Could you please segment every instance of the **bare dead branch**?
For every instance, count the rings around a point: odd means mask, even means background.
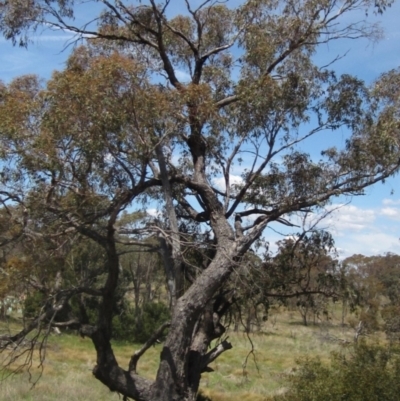
[[[164,330],[170,327],[170,322],[166,322],[157,329],[153,334],[139,350],[135,351],[130,360],[129,365],[129,372],[133,372],[136,373],[137,365],[138,362],[140,358],[160,337],[163,334]]]
[[[224,352],[228,350],[233,348],[232,344],[225,339],[224,341],[223,341],[211,350],[205,355],[204,355],[201,363],[202,365],[201,371],[204,372],[209,372],[213,370],[207,366],[214,361]]]

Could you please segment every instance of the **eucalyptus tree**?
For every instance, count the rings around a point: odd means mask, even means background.
[[[322,208],[332,198],[343,194],[360,195],[365,188],[394,174],[399,168],[399,121],[398,70],[382,77],[370,89],[352,75],[336,76],[327,63],[315,64],[319,45],[340,39],[378,36],[377,28],[353,19],[351,12],[372,10],[382,12],[392,1],[340,0],[249,0],[241,2],[193,1],[132,1],[10,0],[0,2],[0,30],[15,43],[26,45],[32,32],[43,27],[73,32],[87,44],[74,50],[64,71],[55,73],[45,86],[34,76],[21,77],[0,88],[1,181],[0,194],[4,209],[19,205],[28,216],[19,222],[22,231],[34,237],[47,227],[31,225],[36,216],[45,215],[56,229],[52,236],[81,234],[104,248],[104,281],[100,284],[84,283],[70,287],[61,286],[30,331],[56,314],[74,296],[82,294],[99,298],[97,323],[75,322],[82,334],[91,338],[98,356],[93,375],[112,390],[137,400],[195,400],[202,372],[210,370],[208,365],[233,345],[223,339],[222,318],[231,302],[221,289],[271,222],[291,225],[291,216]],[[154,381],[138,375],[137,361],[167,325],[163,325],[132,357],[128,367],[119,366],[111,346],[113,312],[120,275],[120,248],[123,244],[162,253],[172,312],[169,332],[162,348],[158,371]],[[134,229],[117,225],[123,210],[153,208],[156,203],[167,220],[157,217]],[[345,146],[325,148],[320,156],[310,155],[310,137],[335,136],[334,131],[344,127],[350,131]],[[201,263],[193,265],[186,257],[189,248],[202,250]],[[26,330],[1,342],[20,341],[30,330]],[[222,339],[210,350],[212,339]]]
[[[400,305],[399,283],[400,275],[399,268],[400,256],[392,253],[388,253],[384,255],[369,256],[359,255],[353,255],[347,258],[343,261],[343,265],[348,269],[347,280],[357,297],[357,302],[354,308],[357,314],[357,321],[352,322],[358,324],[362,334],[381,329],[384,329],[390,341],[398,341],[400,337],[399,334],[399,322],[398,313]]]
[[[302,317],[303,323],[307,327],[311,315],[315,324],[316,319],[324,315],[328,318],[328,299],[338,297],[338,261],[334,258],[337,254],[331,234],[322,230],[301,234],[294,238],[285,239],[278,242],[279,252],[271,263],[266,266],[269,271],[266,275],[269,279],[270,286],[272,295],[279,299],[291,299]]]
[[[229,323],[233,322],[236,331],[241,325],[246,332],[251,332],[254,327],[260,329],[262,322],[268,320],[269,312],[274,306],[283,305],[297,309],[301,315],[304,325],[308,325],[309,319],[313,315],[314,323],[324,315],[328,318],[328,299],[336,299],[342,296],[340,290],[348,288],[347,283],[340,283],[339,264],[336,258],[337,253],[332,236],[329,232],[319,229],[316,222],[309,228],[303,228],[303,232],[297,233],[276,243],[277,250],[275,254],[268,250],[264,254],[249,252],[241,261],[241,265],[230,278],[224,289],[234,302],[225,320]]]

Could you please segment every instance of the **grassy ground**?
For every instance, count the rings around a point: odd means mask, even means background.
[[[278,394],[285,390],[285,382],[288,374],[292,372],[296,365],[295,361],[306,356],[318,356],[322,359],[328,359],[331,352],[342,348],[344,343],[335,339],[345,339],[350,340],[352,336],[352,330],[348,329],[344,330],[338,325],[320,323],[319,325],[306,327],[300,324],[298,316],[291,313],[280,313],[275,316],[277,322],[273,325],[267,323],[263,333],[259,334],[253,334],[250,338],[254,346],[254,355],[249,353],[252,348],[248,338],[245,334],[236,334],[231,337],[231,341],[234,346],[233,350],[224,354],[213,365],[215,372],[204,375],[202,382],[202,391],[214,401],[226,401],[230,400],[253,401],[266,400],[274,394]],[[248,356],[247,365],[243,366],[247,356]]]
[[[269,319],[275,324],[267,322],[262,333],[251,335],[250,339],[243,333],[230,333],[229,338],[234,348],[221,356],[213,365],[214,372],[205,374],[201,384],[202,392],[214,401],[265,401],[274,394],[278,394],[285,390],[285,379],[295,366],[295,360],[305,356],[317,356],[327,359],[332,351],[340,349],[344,344],[334,339],[351,339],[353,332],[349,329],[343,330],[336,320],[306,327],[300,324],[299,315],[281,311]],[[51,337],[49,342],[43,375],[37,384],[32,388],[26,372],[8,378],[0,383],[0,401],[15,401],[20,400],[39,401],[121,400],[118,395],[110,392],[92,376],[91,371],[95,362],[95,354],[90,340],[65,334]],[[139,362],[138,372],[150,378],[154,377],[157,367],[160,346],[156,346],[148,351]],[[115,344],[114,349],[121,367],[127,366],[130,356],[137,346]],[[249,353],[252,349],[251,341],[254,347],[254,353]]]

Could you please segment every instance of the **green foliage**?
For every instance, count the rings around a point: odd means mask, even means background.
[[[400,340],[400,324],[399,320],[400,300],[400,256],[388,252],[387,254],[367,257],[363,255],[354,255],[344,260],[343,266],[346,271],[346,280],[351,288],[357,319],[352,319],[355,326],[362,322],[364,328],[363,332],[372,332],[383,328],[391,342]],[[384,323],[382,328],[380,317]]]
[[[40,291],[35,291],[28,294],[24,302],[23,309],[23,314],[25,319],[34,319],[41,315],[49,306],[52,301],[46,294]],[[74,299],[72,299],[70,304],[66,304],[59,310],[57,312],[53,319],[56,322],[69,320],[73,317],[72,313],[77,311],[78,307]]]
[[[357,345],[348,353],[336,353],[332,354],[330,366],[324,365],[319,358],[311,359],[307,358],[299,362],[299,368],[297,372],[290,380],[290,390],[284,395],[274,399],[278,401],[398,401],[400,392],[400,356],[398,352],[379,346],[362,343]]]
[[[35,318],[42,307],[43,307],[45,298],[44,294],[38,291],[28,294],[24,302],[24,306],[23,313],[25,318]]]
[[[400,306],[398,303],[397,305],[389,304],[384,307],[382,311],[382,317],[384,321],[384,330],[388,339],[391,343],[400,342]]]
[[[148,340],[153,333],[165,322],[170,319],[170,315],[168,307],[162,303],[149,303],[144,306],[142,311],[138,311],[136,314],[134,309],[127,308],[120,314],[113,318],[113,338],[120,341],[125,341],[143,343]]]

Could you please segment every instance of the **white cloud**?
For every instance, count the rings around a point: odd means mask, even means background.
[[[393,220],[395,220],[400,221],[400,208],[386,207],[382,209],[380,213],[385,216]]]
[[[213,179],[213,183],[217,188],[221,190],[225,190],[226,186],[225,185],[225,179],[224,177],[221,177]],[[241,176],[235,175],[230,175],[229,178],[230,182],[230,186],[240,184],[244,183],[243,182],[243,180]]]
[[[183,71],[179,70],[175,70],[175,74],[178,80],[182,82],[190,82],[191,80],[191,78],[189,74]]]
[[[149,216],[154,217],[159,217],[161,214],[162,213],[158,210],[154,208],[149,208],[151,209],[147,209],[146,212]]]
[[[337,232],[337,235],[342,236],[349,232],[359,232],[366,229],[374,223],[376,216],[376,212],[372,209],[362,209],[352,205],[344,205],[336,204],[330,206],[329,209],[334,211],[326,218],[322,221],[322,225],[326,225],[330,228]]]
[[[373,208],[367,208],[361,207],[351,204],[333,204],[327,209],[332,213],[318,223],[318,227],[325,229],[331,232],[335,241],[336,248],[341,259],[358,253],[369,256],[391,252],[400,254],[400,228],[395,221],[400,221],[400,208],[393,207]],[[273,228],[283,235],[281,236],[277,235],[276,232],[266,231],[265,238],[270,241],[270,250],[277,251],[275,241],[285,238],[294,238],[293,234],[295,230],[290,233],[286,228],[279,225],[273,225]],[[291,221],[301,225],[301,221],[297,221],[295,216],[291,216]],[[311,215],[310,218],[315,219],[317,215]],[[312,224],[311,220],[308,225]]]
[[[344,240],[337,241],[340,249],[340,257],[343,258],[356,254],[363,254],[367,256],[382,254],[389,252],[397,253],[400,254],[400,242],[398,237],[382,232],[366,232],[351,236],[343,241]]]
[[[369,256],[383,254],[387,252],[400,253],[400,229],[397,224],[391,224],[392,221],[400,221],[400,208],[387,206],[380,209],[376,208],[364,208],[353,205],[344,205],[336,204],[329,207],[333,212],[325,219],[320,224],[328,229],[333,235],[341,259],[356,254],[363,254]],[[383,205],[395,205],[400,203],[396,200],[386,199],[382,201]],[[388,219],[379,218],[380,216],[387,217]]]

